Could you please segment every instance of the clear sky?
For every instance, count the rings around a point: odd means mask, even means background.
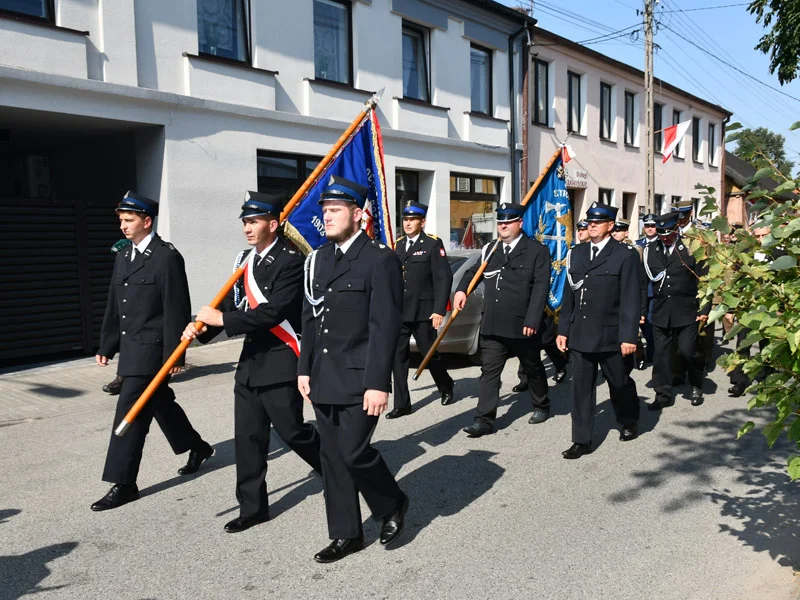
[[[657,28],[654,40],[657,45],[654,62],[655,76],[694,94],[724,107],[734,113],[732,120],[752,128],[764,126],[786,137],[787,158],[795,164],[795,174],[800,167],[800,130],[788,131],[791,124],[800,120],[800,78],[784,86],[780,85],[776,76],[770,75],[768,57],[754,48],[765,31],[747,11],[747,3],[742,0],[661,0],[657,3],[655,17]],[[509,6],[534,7],[533,15],[538,21],[538,26],[574,41],[585,42],[588,47],[640,69],[644,67],[642,16],[637,14],[645,4],[640,0],[499,0]],[[614,39],[594,40],[628,28]],[[751,79],[748,75],[778,90],[774,90]],[[733,66],[723,65],[719,58]]]

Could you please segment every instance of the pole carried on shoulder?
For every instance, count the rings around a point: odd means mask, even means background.
[[[452,324],[460,312],[460,309],[454,308],[448,320],[444,326],[412,377],[415,382],[424,371],[436,352],[441,342]],[[562,152],[563,145],[558,147],[530,189],[521,202],[524,207],[528,203],[551,168]],[[497,239],[470,282],[466,292],[467,298],[472,293],[479,283],[483,274],[486,269],[491,258],[499,245],[499,239]]]
[[[281,214],[282,223],[316,182],[320,174],[325,170],[338,154],[342,148],[370,115],[379,102],[385,90],[381,89],[367,100],[356,117],[294,195],[287,203]],[[192,340],[182,340],[148,386],[128,412],[115,430],[115,435],[122,437],[154,393],[189,346]],[[244,265],[235,270],[208,306],[215,308],[223,301],[229,291],[242,276],[244,272]],[[200,330],[205,324],[200,321],[195,321],[195,327]]]

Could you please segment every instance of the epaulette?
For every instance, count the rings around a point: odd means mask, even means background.
[[[371,245],[376,247],[382,250],[388,250],[388,248],[386,244],[384,244],[378,240],[372,239],[370,241]]]
[[[394,241],[397,242],[398,242],[406,238],[404,237],[406,236],[401,236]]]
[[[175,251],[176,251],[176,249],[171,242],[165,242],[164,243],[170,250]]]
[[[635,247],[631,244],[626,244],[628,243],[622,245],[627,248],[629,250],[633,250],[634,248]]]
[[[122,239],[113,244],[110,249],[112,253],[117,253],[127,247],[132,245],[131,241],[127,239]]]
[[[431,238],[438,241],[439,237],[433,234],[427,233],[426,231],[426,235]]]

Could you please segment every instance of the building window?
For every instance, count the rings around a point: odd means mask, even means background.
[[[692,122],[692,144],[693,160],[696,162],[700,162],[701,132],[701,127],[700,118],[693,117]]]
[[[709,123],[708,128],[708,164],[716,166],[717,162],[716,159],[717,149],[716,128],[716,124],[712,123]]]
[[[549,63],[538,59],[534,59],[534,68],[533,123],[546,126],[549,126]]]
[[[600,203],[614,206],[614,190],[610,189],[603,188],[599,188],[598,195],[598,199]]]
[[[451,173],[450,180],[450,248],[481,248],[496,237],[496,217],[495,208],[500,199],[500,179],[478,175]]]
[[[634,145],[635,141],[636,124],[635,105],[635,93],[627,91],[625,93],[625,137],[624,141],[625,145]]]
[[[670,208],[671,210],[675,208],[677,204],[681,202],[682,198],[681,196],[672,195],[671,198],[671,206]]]
[[[492,54],[490,50],[472,44],[470,53],[471,61],[471,111],[491,115],[492,109]]]
[[[581,93],[581,87],[582,79],[581,75],[568,71],[568,119],[567,128],[568,132],[580,133],[582,128],[582,117],[583,107]]]
[[[49,22],[54,22],[53,0],[0,0],[0,10],[21,14],[42,19]]]
[[[403,97],[430,102],[427,45],[428,32],[424,29],[404,22],[402,30],[403,91]]]
[[[695,217],[699,218],[701,206],[701,199],[697,197],[692,197],[691,199],[693,207],[694,215]]]
[[[673,152],[673,156],[679,158],[684,158],[683,140],[681,140]],[[672,125],[677,125],[681,122],[682,114],[681,110],[673,110]]]
[[[282,196],[286,202],[306,180],[320,162],[322,157],[281,153],[259,150],[257,154],[257,181],[258,191]]]
[[[631,219],[632,214],[634,205],[636,201],[636,194],[634,193],[623,192],[622,205],[621,210],[621,214],[622,218],[627,219]]]
[[[396,212],[395,222],[396,226],[396,237],[402,234],[402,211],[407,201],[419,202],[419,172],[397,169],[395,172]]]
[[[198,37],[200,54],[216,56],[249,63],[250,58],[248,26],[249,22],[249,0],[197,0]]]
[[[653,121],[654,137],[654,147],[656,153],[661,154],[663,147],[663,104],[658,103],[654,103]]]
[[[314,0],[314,41],[315,63],[315,78],[352,85],[351,21],[350,3],[336,0]]]
[[[654,214],[659,215],[664,214],[664,206],[665,194],[654,194]]]
[[[600,138],[604,140],[610,140],[612,133],[612,85],[600,82]]]

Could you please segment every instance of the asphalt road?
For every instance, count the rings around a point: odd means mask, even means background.
[[[510,393],[516,381],[516,362],[509,363],[503,377],[503,400],[496,434],[474,440],[459,431],[473,419],[479,369],[461,361],[455,369],[457,403],[443,408],[428,374],[411,386],[415,411],[410,417],[380,423],[374,439],[411,500],[406,532],[391,550],[377,544],[378,524],[366,519],[367,549],[333,565],[317,565],[311,556],[327,544],[321,481],[274,436],[268,461],[272,521],[238,535],[224,533],[223,524],[236,515],[232,411],[232,371],[239,344],[228,342],[190,351],[189,360],[201,366],[184,374],[175,385],[178,398],[198,431],[215,446],[216,454],[197,475],[184,478],[175,474],[186,458],[174,456],[155,423],[146,445],[140,478],[141,500],[110,512],[92,513],[88,507],[108,489],[100,479],[115,403],[98,388],[110,375],[84,360],[0,376],[0,397],[13,388],[36,396],[51,413],[24,419],[8,417],[13,407],[0,405],[0,600],[35,594],[38,599],[398,598],[697,599],[800,599],[800,519],[800,486],[790,483],[783,466],[790,449],[784,444],[769,450],[758,432],[736,441],[736,429],[749,418],[745,399],[726,398],[727,378],[718,368],[706,380],[707,403],[695,409],[683,396],[660,416],[644,410],[639,440],[619,443],[605,383],[600,385],[595,453],[576,461],[563,460],[560,453],[569,445],[568,382],[550,389],[556,416],[542,425],[528,425],[529,397]],[[649,370],[635,375],[640,397],[650,401]]]

